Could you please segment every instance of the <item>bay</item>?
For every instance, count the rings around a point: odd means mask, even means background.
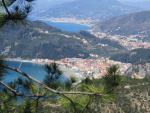
[[[42,21],[45,23],[51,26],[61,29],[62,31],[73,32],[81,32],[79,31],[83,30],[85,31],[90,30],[90,26],[86,25],[73,23],[62,22],[58,22],[46,21]]]
[[[47,75],[47,72],[45,70],[44,65],[36,64],[29,62],[12,61],[11,61],[6,61],[6,64],[11,67],[15,68],[19,68],[21,71],[26,73],[30,75],[36,79],[42,81],[44,80],[46,75]],[[7,82],[8,83],[15,80],[20,77],[22,77],[21,75],[13,71],[7,71],[6,76],[4,78],[4,82]],[[68,77],[68,76],[64,74],[58,78],[57,82],[62,83],[60,84],[64,84],[70,82],[70,77]]]
[[[33,75],[31,76],[39,80],[43,80],[46,74],[46,71],[44,70],[44,66],[42,65],[35,64],[27,62],[22,62],[24,63],[17,61],[7,61],[6,64],[11,67],[18,68],[20,67],[20,70],[28,74]],[[22,76],[17,73],[12,71],[7,71],[5,78],[4,76],[4,81],[6,82],[10,82],[18,78],[19,77],[20,77]]]

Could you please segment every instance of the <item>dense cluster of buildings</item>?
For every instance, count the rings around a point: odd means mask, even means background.
[[[111,40],[117,41],[119,43],[123,46],[130,50],[140,48],[150,48],[150,42],[146,41],[143,41],[143,36],[141,34],[137,35],[124,36],[118,35],[110,35],[103,33],[99,32],[91,31],[92,34],[99,38],[107,38]]]
[[[119,65],[120,67],[120,72],[123,73],[131,66],[131,64],[118,62],[116,61],[110,60],[107,58],[88,59],[76,58],[64,58],[66,59],[62,59],[57,61],[46,59],[33,59],[32,62],[35,63],[45,64],[55,62],[61,65],[59,66],[64,68],[62,69],[65,69],[65,71],[69,71],[73,73],[74,75],[75,76],[84,78],[82,77],[89,77],[100,78],[105,75],[106,75],[107,71],[108,68],[113,65]]]

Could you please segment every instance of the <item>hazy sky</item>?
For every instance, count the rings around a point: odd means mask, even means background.
[[[74,1],[72,0],[38,0],[36,1],[41,1],[41,2],[45,1],[50,2],[59,2],[70,1]],[[121,1],[133,1],[131,2],[136,1],[134,2],[139,1],[150,1],[150,0],[118,0]]]
[[[42,9],[47,7],[51,5],[58,4],[65,2],[74,1],[72,0],[35,0],[34,3],[36,7],[41,8],[42,8]]]
[[[42,4],[46,2],[46,3],[50,5],[51,4],[56,4],[66,2],[73,1],[75,0],[36,0],[36,4],[42,5]],[[117,0],[120,1],[128,1],[132,2],[143,1],[150,1],[150,0]],[[88,1],[89,0],[87,0],[87,1]]]
[[[72,0],[37,0],[34,2],[39,3],[43,3],[43,2],[56,4],[59,3],[71,1],[74,1]]]
[[[122,1],[131,1],[129,2],[133,1],[131,2],[143,1],[150,1],[150,0],[119,0]]]
[[[41,9],[41,10],[49,7],[53,5],[58,4],[65,2],[73,1],[75,0],[35,0],[34,4],[35,3],[34,7],[35,5],[37,9]],[[119,1],[123,1],[121,2],[128,1],[132,2],[143,1],[150,1],[150,0],[117,0]],[[88,1],[89,0],[87,0],[87,1]]]

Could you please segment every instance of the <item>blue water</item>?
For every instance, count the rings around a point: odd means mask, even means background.
[[[39,80],[43,80],[46,74],[46,71],[44,70],[44,66],[30,63],[22,63],[20,70],[27,73],[31,75],[37,79]],[[8,71],[6,74],[5,78],[4,79],[5,82],[10,82],[18,78],[19,77],[20,77],[22,76],[17,73],[12,71]],[[20,66],[21,62],[12,61],[8,61],[10,62],[7,62],[7,65],[12,67],[17,68]]]
[[[43,80],[47,74],[44,68],[44,65],[40,65],[26,62],[23,63],[15,61],[7,61],[6,64],[11,67],[16,68],[18,68],[19,66],[21,71],[26,73],[30,75],[36,79],[42,81],[43,81]],[[4,76],[4,81],[6,82],[10,82],[15,80],[20,77],[22,77],[21,75],[13,71],[8,71],[6,74],[5,78]],[[70,79],[68,76],[67,76],[63,74],[63,76],[59,76],[61,77],[57,80],[58,82],[63,84],[71,80]],[[22,64],[21,67],[20,67],[20,64]]]
[[[47,24],[60,29],[63,31],[72,32],[80,32],[78,31],[84,30],[85,31],[90,29],[90,26],[86,25],[77,24],[73,23],[59,22],[43,21],[46,23],[47,23]]]

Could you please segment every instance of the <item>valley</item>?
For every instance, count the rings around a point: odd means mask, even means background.
[[[127,0],[41,0],[0,0],[0,113],[150,113],[150,58],[150,10],[148,6],[150,1],[146,0],[137,0],[133,1]]]
[[[26,32],[26,39],[23,39],[25,41],[31,40],[26,44],[29,44],[30,48],[26,48],[21,54],[17,52],[18,50],[22,45],[22,38],[16,37],[18,38],[15,38],[20,40],[20,42],[18,42],[20,46],[17,44],[14,45],[16,48],[12,54],[12,52],[11,47],[13,50],[13,45],[11,46],[6,47],[4,51],[2,50],[1,50],[3,55],[9,55],[11,59],[9,60],[12,61],[19,61],[20,63],[25,61],[37,64],[47,64],[54,62],[54,61],[61,65],[68,75],[73,75],[82,79],[87,76],[96,78],[100,78],[107,73],[107,68],[108,68],[112,65],[116,64],[120,66],[120,71],[124,74],[126,74],[133,77],[140,78],[144,76],[147,76],[146,72],[145,72],[145,74],[140,76],[139,72],[132,73],[132,75],[130,71],[130,74],[126,73],[131,67],[136,65],[137,62],[139,65],[143,62],[144,63],[149,62],[149,56],[145,57],[143,57],[141,56],[137,57],[136,54],[139,54],[131,51],[138,50],[136,51],[141,52],[147,49],[147,51],[143,52],[145,56],[149,51],[150,46],[149,42],[142,42],[141,40],[136,38],[136,36],[132,35],[131,36],[113,35],[109,34],[96,29],[97,26],[95,24],[91,24],[94,26],[88,31],[80,31],[76,33],[67,32],[61,31],[61,29],[54,28],[49,26],[49,25],[42,23],[38,21],[34,22],[24,21],[24,22],[29,24],[24,27],[22,25],[22,23],[18,23],[16,27],[23,27],[25,30],[19,33]],[[67,43],[68,47],[68,52],[64,50],[65,49],[60,50],[61,46],[52,46],[50,54],[43,53],[39,53],[42,51],[44,52],[48,47],[48,51],[50,50],[50,46],[49,46],[42,48],[45,44],[52,45],[56,39],[58,40],[54,43],[56,44],[60,44],[61,43],[62,45]],[[31,41],[37,41],[37,43],[40,38],[45,39],[46,43],[41,41],[38,45],[30,45]],[[5,30],[5,28],[11,27],[11,23],[12,24],[16,24],[12,22],[6,25],[1,29]],[[39,32],[39,36],[41,36],[37,38],[34,36],[34,32]],[[26,31],[29,27],[27,26],[34,26],[31,31]],[[70,51],[72,48],[71,52],[75,52],[75,47],[78,52],[77,52],[71,56]],[[76,45],[77,44],[81,43],[81,45],[76,48],[75,41],[77,41]],[[66,39],[71,41],[68,44],[68,41],[64,42]],[[128,61],[123,59],[130,59],[128,56],[132,59]],[[145,71],[150,71],[149,67],[148,69],[147,67]],[[25,53],[24,51],[28,52],[25,57]],[[31,50],[33,54],[29,54]],[[127,56],[123,56],[123,54],[127,54]],[[72,23],[74,22],[72,21],[68,21]],[[55,38],[50,38],[54,36],[55,36]],[[141,51],[140,48],[144,48]],[[135,57],[131,57],[135,54]],[[2,36],[7,36],[6,34]],[[38,26],[35,24],[38,23]],[[147,63],[147,65],[150,65],[150,64]],[[35,52],[34,54],[33,52],[34,50]],[[59,38],[56,37],[57,35]],[[41,46],[41,48],[38,47]],[[143,55],[142,52],[141,55]],[[141,68],[138,69],[141,70]],[[7,48],[9,47],[10,49]],[[59,50],[61,51],[56,51]]]
[[[137,64],[145,63],[149,62],[149,51],[150,46],[149,35],[149,21],[150,23],[149,15],[149,11],[144,11],[134,12],[135,8],[124,5],[117,1],[113,2],[113,8],[111,13],[106,13],[108,17],[101,15],[108,11],[109,9],[108,1],[102,1],[94,7],[102,6],[102,3],[105,7],[101,7],[103,13],[99,12],[93,17],[98,8],[95,8],[94,13],[87,16],[86,13],[81,16],[82,12],[80,12],[76,15],[70,15],[66,16],[65,11],[70,11],[64,8],[66,6],[74,4],[78,4],[78,0],[77,1],[66,3],[62,6],[58,5],[54,8],[46,9],[47,12],[40,14],[40,12],[35,15],[31,11],[31,16],[26,20],[20,23],[15,23],[11,21],[7,22],[5,26],[1,28],[0,36],[2,43],[0,46],[0,51],[1,55],[6,56],[13,60],[17,58],[21,62],[25,59],[29,60],[33,63],[37,63],[43,64],[51,62],[56,61],[60,64],[68,66],[69,65],[70,70],[75,69],[74,73],[78,70],[78,75],[82,75],[83,78],[87,73],[93,74],[94,78],[100,77],[106,73],[107,68],[114,64],[118,64],[122,67],[121,72],[125,73],[128,68]],[[91,9],[97,2],[96,0],[91,3],[93,4],[83,2],[78,6],[72,8],[71,12],[78,11],[80,7],[84,4],[88,5]],[[64,14],[58,16],[50,13],[58,11]],[[117,9],[120,11],[124,11],[124,13],[117,14],[113,12]],[[87,65],[91,62],[95,62],[94,65]],[[63,7],[64,9],[65,10],[59,11]],[[112,13],[111,17],[108,15]],[[39,18],[37,14],[41,15]],[[84,9],[85,10],[89,10],[88,8]],[[25,47],[24,51],[21,50]],[[7,34],[8,31],[11,34]],[[12,34],[14,35],[12,40]],[[82,64],[81,66],[78,64]]]
[[[150,60],[149,54],[150,50],[149,33],[149,26],[148,26],[150,21],[149,16],[149,11],[140,11],[142,12],[134,13],[130,13],[132,14],[116,17],[104,22],[98,22],[97,21],[93,22],[89,21],[92,27],[91,26],[91,30],[88,31],[96,38],[104,40],[114,41],[119,44],[124,48],[124,51],[116,53],[113,53],[110,57],[108,56],[104,56],[105,62],[100,58],[101,56],[94,54],[92,59],[90,58],[88,61],[92,60],[94,62],[100,61],[100,62],[96,64],[101,66],[97,69],[103,69],[99,75],[102,76],[106,71],[108,67],[114,64],[117,64],[121,66],[119,67],[123,67],[122,71],[120,71],[128,75],[138,77],[140,78],[142,76],[147,76],[147,74],[146,74],[150,69],[144,66],[149,65]],[[136,67],[137,64],[140,68],[136,69],[139,71],[135,72],[136,71],[132,70],[132,75],[130,71],[130,74],[126,73],[127,70],[133,67]],[[84,67],[87,67],[87,64],[82,63],[83,60],[84,63],[84,59],[82,60],[81,60],[77,59],[76,62],[79,60],[80,61],[79,64],[84,64]],[[108,42],[106,43],[101,44],[102,47],[107,46],[110,44]],[[101,29],[97,28],[100,26],[101,28],[101,23],[102,23],[102,29],[100,28]],[[91,73],[95,73],[97,71],[92,71],[90,70]],[[115,25],[114,26],[110,31],[111,26]],[[142,71],[140,70],[142,70],[141,66],[142,67],[145,69]],[[104,31],[108,29],[109,31]],[[90,66],[93,67],[97,67],[95,66]],[[63,20],[62,18],[62,20],[60,19],[62,22]],[[101,63],[104,65],[100,65]],[[76,68],[78,67],[80,66],[76,66]],[[72,61],[71,58],[70,61]],[[125,65],[126,68],[124,68]],[[124,21],[125,19],[125,23]],[[121,31],[122,29],[122,33]]]

